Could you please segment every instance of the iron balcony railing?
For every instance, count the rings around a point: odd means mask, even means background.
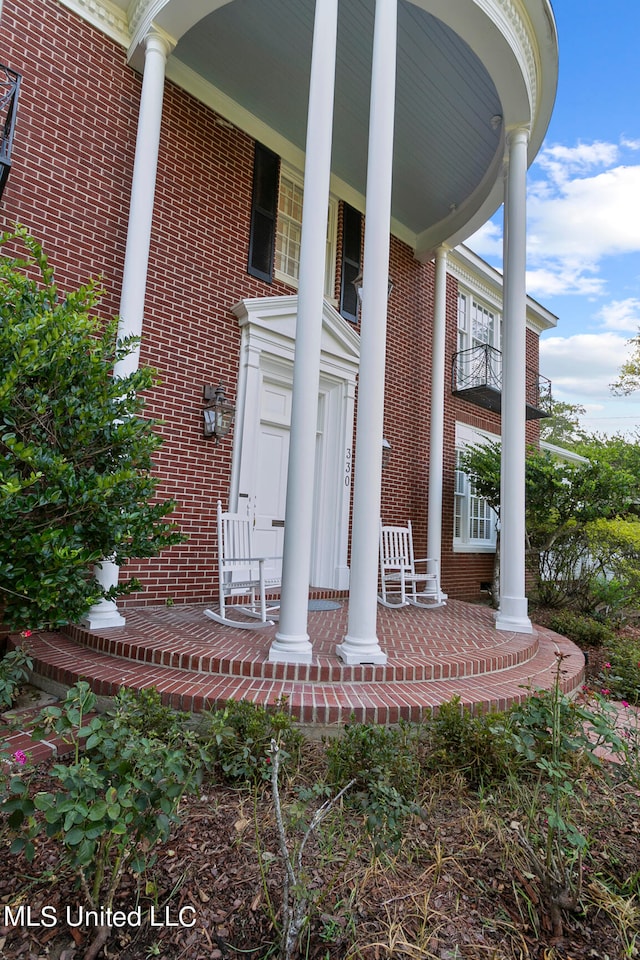
[[[497,412],[501,412],[503,359],[501,351],[487,344],[481,344],[454,354],[452,365],[452,394],[484,408]],[[549,416],[549,406],[551,399],[551,381],[539,374],[531,368],[526,367],[526,411],[527,419],[538,419]]]
[[[21,79],[21,75],[4,65],[0,64],[0,198],[1,200],[11,167],[11,157],[17,114],[18,99]]]

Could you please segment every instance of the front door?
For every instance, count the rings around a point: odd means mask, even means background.
[[[275,378],[264,378],[262,384],[255,478],[250,496],[253,501],[254,523],[254,548],[257,555],[275,558],[282,557],[283,546],[289,443],[289,431],[291,415],[291,386],[287,383],[278,382]],[[281,578],[281,560],[274,559],[265,564],[265,577],[270,578]]]
[[[244,333],[240,361],[231,489],[229,499],[230,509],[248,509],[254,518],[254,548],[256,555],[278,558],[283,552],[297,302],[294,297],[243,301],[236,309]],[[334,309],[325,304],[314,474],[312,546],[310,584],[319,588],[343,590],[348,588],[347,558],[355,384],[357,369],[357,336]],[[281,576],[281,563],[275,559],[266,566],[265,576],[277,578]]]

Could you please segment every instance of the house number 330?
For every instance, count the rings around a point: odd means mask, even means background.
[[[352,465],[352,452],[351,448],[346,448],[345,467],[345,471],[344,482],[345,486],[349,487],[351,483]]]

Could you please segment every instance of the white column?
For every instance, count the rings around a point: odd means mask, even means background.
[[[443,489],[444,408],[445,388],[445,355],[447,260],[448,247],[442,245],[436,250],[435,269],[434,313],[432,345],[432,379],[430,433],[428,500],[427,556],[437,561],[439,568],[441,559]]]
[[[337,646],[337,654],[347,664],[386,663],[387,657],[380,647],[376,631],[378,580],[378,546],[381,491],[381,475],[390,230],[396,66],[397,0],[377,0],[375,13],[368,153],[360,362],[357,419],[351,574],[348,631],[342,643]]]
[[[284,538],[281,601],[279,627],[269,653],[269,661],[308,663],[312,662],[312,648],[307,631],[308,597],[309,591],[316,436],[321,343],[333,118],[338,0],[316,0],[308,111],[297,319]]]
[[[165,39],[152,32],[147,38],[131,193],[128,229],[118,330],[118,340],[132,336],[141,337],[142,329],[158,157],[166,59],[170,48]],[[125,619],[118,611],[115,600],[102,600],[91,608],[81,622],[91,630],[124,625]],[[105,590],[117,585],[119,577],[119,566],[110,560],[106,559],[94,568],[94,576]],[[114,366],[114,377],[125,377],[139,369],[139,346]]]
[[[500,605],[496,619],[497,629],[522,633],[532,632],[525,589],[525,467],[526,445],[526,186],[528,130],[520,126],[507,134],[508,154],[505,207],[503,374],[502,392],[501,513],[501,548]]]

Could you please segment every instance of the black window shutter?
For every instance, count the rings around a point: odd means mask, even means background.
[[[256,142],[254,160],[253,187],[248,267],[249,274],[271,283],[273,279],[279,172],[279,156]]]
[[[359,212],[345,203],[343,207],[343,227],[342,258],[340,304],[340,313],[346,319],[354,323],[358,321],[358,304],[357,293],[353,283],[361,270],[361,244],[362,218]]]

